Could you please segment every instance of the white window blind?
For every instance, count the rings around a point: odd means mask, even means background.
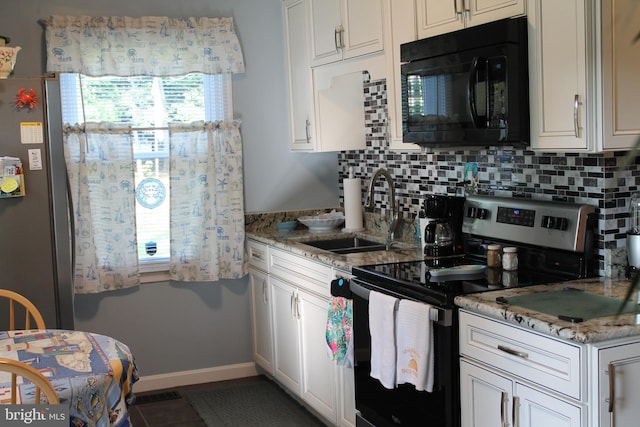
[[[166,77],[139,76],[133,77],[92,77],[66,73],[61,75],[62,111],[64,123],[81,124],[88,122],[107,122],[131,127],[133,134],[133,150],[136,161],[136,217],[138,256],[141,264],[149,269],[154,268],[164,269],[168,264],[170,247],[169,224],[169,151],[168,122],[217,121],[232,120],[233,111],[231,97],[231,80],[229,75],[212,75],[194,74]]]

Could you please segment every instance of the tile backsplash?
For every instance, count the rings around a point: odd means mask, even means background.
[[[600,275],[618,276],[627,264],[625,251],[629,196],[639,190],[640,168],[635,162],[629,166],[621,167],[628,152],[611,152],[595,154],[557,153],[543,153],[515,147],[496,147],[465,149],[404,151],[390,149],[387,124],[386,80],[377,80],[365,84],[365,122],[367,129],[365,150],[338,152],[341,201],[343,196],[342,179],[348,176],[349,167],[353,167],[356,177],[362,178],[364,198],[368,180],[377,168],[386,168],[394,178],[397,198],[405,218],[411,218],[419,209],[425,194],[440,193],[456,194],[456,191],[464,191],[464,170],[466,164],[477,164],[477,193],[506,197],[517,197],[588,204],[596,206],[598,217],[598,229],[595,243]],[[385,214],[389,204],[387,191],[375,193],[375,207]]]

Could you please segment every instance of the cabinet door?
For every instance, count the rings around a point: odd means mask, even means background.
[[[513,403],[515,416],[513,425],[521,427],[536,427],[540,426],[549,427],[581,427],[582,412],[580,407],[573,405],[549,395],[517,383],[515,386]]]
[[[297,303],[300,316],[301,340],[301,351],[303,375],[303,399],[323,416],[335,424],[337,420],[337,396],[336,365],[328,358],[325,330],[326,332],[327,314],[329,299],[319,297],[303,291],[299,290]]]
[[[606,349],[599,351],[598,376],[599,404],[599,427],[622,427],[638,425],[640,418],[640,407],[637,402],[640,395],[640,342]],[[610,399],[614,399],[614,404],[610,406]],[[611,379],[611,371],[615,372]]]
[[[420,39],[437,35],[461,29],[464,27],[464,0],[416,0],[418,38]]]
[[[640,80],[637,73],[640,68],[640,42],[635,40],[640,30],[640,10],[637,0],[604,0],[602,4],[602,39],[603,105],[603,149],[623,149],[633,147],[640,134],[640,124],[638,120],[638,101],[640,97]]]
[[[586,114],[587,108],[596,100],[590,99],[587,91],[585,9],[585,0],[534,0],[528,9],[529,64],[531,115],[531,147],[535,150],[587,150]]]
[[[313,151],[315,144],[312,90],[312,77],[309,59],[308,21],[308,5],[307,0],[287,0],[283,5],[287,62],[289,101],[290,139],[290,148],[295,151]]]
[[[384,29],[382,0],[343,0],[342,8],[343,44],[343,58],[347,59],[375,52],[382,51],[384,47],[383,30]]]
[[[298,320],[295,304],[297,293],[295,288],[275,277],[271,276],[270,280],[272,288],[272,299],[274,336],[274,377],[296,396],[302,396],[301,376],[300,343]]]
[[[269,286],[268,275],[262,271],[251,268],[249,269],[251,292],[252,314],[252,326],[253,354],[255,362],[268,372],[269,374],[273,374],[273,347],[271,317],[271,291]]]
[[[460,364],[461,410],[461,425],[467,427],[492,427],[510,425],[512,418],[512,394],[513,384],[511,380],[461,359]]]
[[[467,27],[478,25],[506,18],[523,15],[526,13],[526,7],[525,0],[484,0],[480,1],[474,0],[465,0],[465,22]]]
[[[343,36],[342,32],[343,28],[341,20],[341,0],[308,0],[310,5],[311,45],[311,65],[315,66],[337,61],[342,59],[342,40]]]

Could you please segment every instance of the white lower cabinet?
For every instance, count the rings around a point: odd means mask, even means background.
[[[328,356],[325,334],[330,293],[330,282],[334,275],[333,268],[277,248],[269,247],[268,252],[268,274],[253,269],[250,273],[252,277],[252,287],[254,342],[255,349],[268,348],[271,342],[273,347],[272,370],[268,370],[262,353],[254,349],[255,362],[270,372],[278,383],[307,405],[317,414],[333,425],[344,427],[355,427],[355,398],[353,369],[336,366]],[[261,302],[269,300],[270,321],[264,319]],[[268,283],[268,291],[263,294],[261,283]],[[265,324],[272,325],[268,329]]]
[[[271,282],[273,294],[273,313],[275,361],[274,366],[274,377],[293,394],[301,398],[302,393],[299,325],[295,302],[296,288],[276,278],[272,277]]]
[[[252,335],[253,353],[254,361],[268,373],[273,375],[273,350],[272,331],[271,308],[271,288],[269,284],[269,278],[266,272],[250,267],[249,270],[252,308]]]
[[[640,340],[638,336],[587,344],[581,344],[555,338],[507,323],[460,310],[460,376],[462,425],[466,427],[492,426],[511,427],[625,427],[639,425],[640,411],[638,400],[640,393]]]
[[[581,408],[559,399],[555,396],[547,394],[517,382],[508,376],[500,374],[485,367],[481,367],[463,360],[460,365],[462,414],[461,420],[464,427],[489,427],[498,426],[531,427],[541,426],[548,427],[581,427]]]
[[[587,411],[582,397],[583,373],[581,367],[583,352],[580,346],[534,333],[491,319],[460,311],[460,354],[461,418],[463,427],[503,426],[526,427],[581,427],[586,425]]]
[[[638,397],[640,393],[640,343],[637,342],[596,349],[598,364],[597,362],[598,371],[594,372],[592,376],[598,379],[597,394],[593,399],[598,402],[595,406],[597,412],[596,421],[592,424],[602,427],[622,427],[640,425],[640,407]]]

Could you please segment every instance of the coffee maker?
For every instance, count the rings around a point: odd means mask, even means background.
[[[628,278],[632,272],[635,273],[640,269],[640,193],[635,193],[630,197],[629,216],[629,228],[627,232],[626,246],[628,264],[627,273]]]
[[[432,194],[433,195],[427,195],[423,203],[424,207],[425,217],[421,225],[424,253],[428,257],[440,257],[454,255],[462,252],[463,248],[461,230],[465,198],[456,196]]]

